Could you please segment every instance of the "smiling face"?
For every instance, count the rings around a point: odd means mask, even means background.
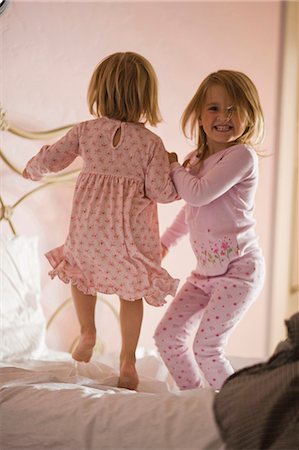
[[[234,144],[234,143],[243,133],[247,125],[246,116],[238,114],[236,108],[224,87],[219,84],[213,84],[208,88],[201,112],[201,116],[199,120],[199,124],[203,129],[206,136],[206,142],[209,148],[209,153],[211,154],[224,149]]]

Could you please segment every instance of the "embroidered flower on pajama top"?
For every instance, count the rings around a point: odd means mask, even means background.
[[[239,251],[238,247],[233,245],[232,240],[226,236],[222,239],[218,239],[217,241],[213,241],[209,240],[208,243],[204,243],[204,242],[199,245],[199,249],[196,249],[196,251],[198,258],[204,266],[208,265],[221,264],[225,263],[231,260],[232,256],[238,255]],[[207,244],[209,246],[207,249]]]

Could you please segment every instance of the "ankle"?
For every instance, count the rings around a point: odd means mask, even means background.
[[[89,327],[83,326],[85,327],[81,327],[81,337],[88,338],[95,338],[96,334],[96,328],[94,327]]]
[[[135,366],[136,362],[136,358],[135,354],[121,354],[120,357],[120,366],[126,365],[127,366]]]

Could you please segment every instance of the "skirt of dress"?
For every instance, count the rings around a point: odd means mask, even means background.
[[[178,287],[179,280],[172,278],[166,270],[152,261],[142,254],[135,255],[135,257],[125,258],[116,253],[111,255],[110,261],[105,261],[98,257],[82,258],[78,252],[69,252],[67,245],[63,245],[46,253],[46,257],[53,268],[49,273],[52,279],[57,276],[65,283],[70,283],[77,286],[79,290],[88,295],[95,295],[98,293],[115,294],[124,300],[132,301],[143,298],[151,305],[156,306],[163,306],[166,302],[165,298],[168,295],[174,296]]]

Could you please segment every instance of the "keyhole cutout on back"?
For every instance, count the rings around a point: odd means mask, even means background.
[[[115,133],[113,137],[113,147],[115,147],[119,144],[121,136],[121,128],[118,128]]]

